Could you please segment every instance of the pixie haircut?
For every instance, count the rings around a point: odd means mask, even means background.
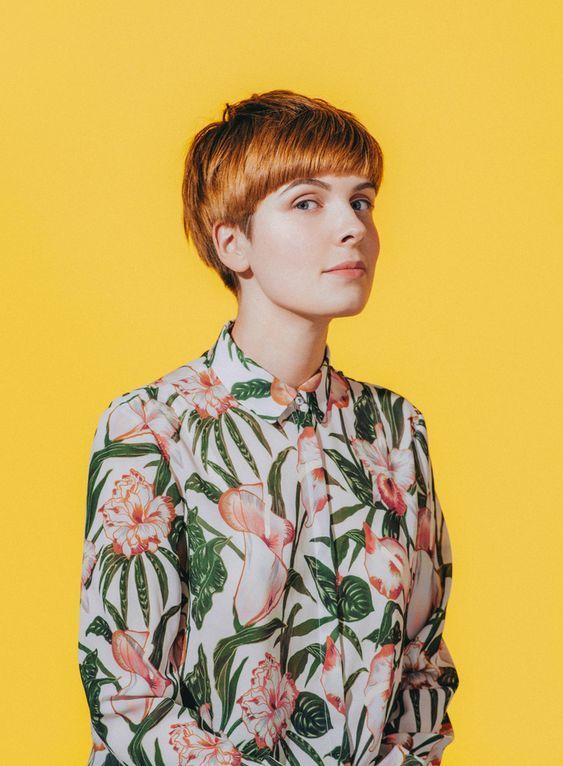
[[[212,229],[217,221],[239,228],[250,241],[252,237],[252,216],[259,202],[282,185],[297,178],[326,174],[358,175],[367,177],[374,185],[377,195],[382,180],[383,170],[383,157],[380,145],[352,113],[336,108],[321,98],[310,98],[288,90],[272,90],[232,104],[226,103],[221,120],[208,124],[197,133],[189,145],[185,159],[182,187],[184,229],[187,239],[192,241],[199,256],[207,265],[217,271],[227,288],[238,297],[240,284],[237,275],[219,259],[213,240]]]

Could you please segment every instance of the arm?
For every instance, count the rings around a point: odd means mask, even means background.
[[[206,763],[214,755],[227,766],[242,766],[241,754],[227,737],[212,731],[205,683],[196,682],[188,690],[184,676],[187,638],[186,617],[189,606],[185,505],[170,468],[169,456],[175,445],[180,424],[172,408],[146,394],[127,394],[114,399],[99,419],[90,454],[80,609],[79,660],[81,676],[89,706],[94,750],[108,750],[122,766],[169,766]]]
[[[452,583],[452,552],[447,526],[435,488],[432,464],[429,452],[426,425],[422,413],[416,409],[412,427],[418,499],[418,526],[415,547],[414,579],[406,615],[406,643],[401,679],[382,741],[392,764],[394,755],[388,751],[393,748],[407,757],[405,763],[414,766],[440,766],[443,750],[455,738],[447,710],[450,701],[458,686],[459,681],[455,666],[443,637],[446,610]],[[387,765],[387,758],[380,763]]]

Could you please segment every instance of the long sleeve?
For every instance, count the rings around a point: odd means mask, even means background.
[[[454,740],[454,734],[447,708],[458,686],[459,680],[454,663],[443,636],[447,606],[452,584],[452,549],[444,515],[436,492],[425,421],[421,412],[415,408],[412,424],[413,444],[418,501],[418,518],[413,583],[407,608],[406,621],[407,643],[404,650],[401,678],[383,738],[384,752],[394,749],[406,758],[397,762],[415,765],[440,766],[444,748]],[[389,753],[389,763],[395,763],[393,754]],[[381,763],[387,765],[385,758]]]
[[[89,706],[93,743],[90,765],[110,762],[130,766],[169,766],[188,763],[196,765],[212,761],[235,766],[242,764],[241,753],[223,733],[212,732],[209,691],[205,670],[196,664],[188,693],[184,675],[187,642],[186,617],[189,602],[185,505],[171,470],[169,456],[177,443],[179,423],[171,407],[153,397],[155,389],[139,389],[143,394],[125,394],[113,400],[101,416],[96,429],[89,462],[84,549],[80,595],[79,661],[81,677]],[[200,689],[195,700],[193,689]]]

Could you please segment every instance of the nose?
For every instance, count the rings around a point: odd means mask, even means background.
[[[341,206],[341,211],[335,214],[336,230],[339,240],[343,242],[351,238],[357,241],[362,240],[366,232],[366,226],[358,215],[358,211],[355,210],[347,203]]]

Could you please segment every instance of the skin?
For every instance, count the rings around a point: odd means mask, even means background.
[[[322,362],[330,321],[337,317],[352,316],[361,312],[368,300],[372,287],[376,262],[379,254],[379,240],[373,219],[374,188],[355,189],[356,185],[369,182],[366,177],[349,175],[323,175],[315,178],[330,186],[329,190],[308,182],[289,188],[292,182],[288,182],[264,198],[255,209],[251,241],[236,227],[217,222],[213,229],[215,246],[222,261],[237,274],[241,285],[236,318],[231,330],[234,340],[246,354],[285,383],[295,387],[313,374]],[[343,261],[360,259],[366,266],[365,274],[355,277],[327,273],[328,269]]]

